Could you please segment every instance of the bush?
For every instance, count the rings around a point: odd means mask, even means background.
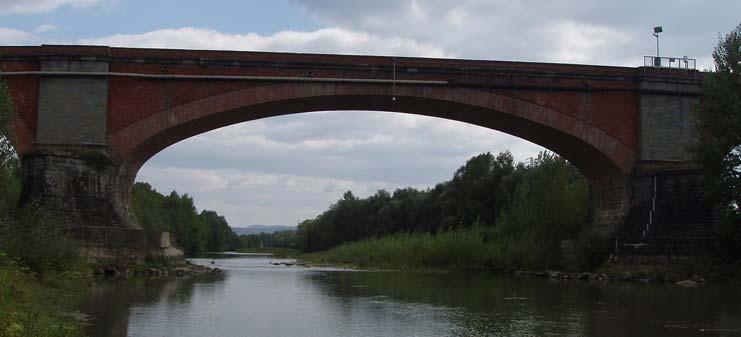
[[[601,266],[605,261],[609,252],[609,244],[606,238],[593,230],[586,230],[577,238],[574,250],[576,259],[575,264],[575,268],[578,270],[593,270]]]
[[[81,327],[69,316],[62,314],[69,309],[68,297],[63,299],[59,289],[48,284],[42,284],[29,272],[27,267],[20,266],[0,250],[0,336],[7,337],[36,336],[40,337],[79,336],[83,335]]]
[[[0,220],[0,250],[4,250],[9,257],[28,267],[31,272],[42,278],[48,274],[78,269],[82,263],[77,244],[64,236],[63,229],[53,222],[45,213],[44,208],[36,205],[28,205],[25,209],[15,212],[14,217],[7,216]]]

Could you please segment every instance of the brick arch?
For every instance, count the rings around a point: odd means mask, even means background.
[[[162,110],[131,124],[107,137],[109,145],[114,152],[128,161],[136,170],[154,155],[169,146],[187,138],[222,127],[242,122],[281,115],[315,111],[342,110],[360,110],[383,111],[418,114],[460,121],[504,132],[543,146],[565,157],[591,179],[609,175],[625,175],[632,169],[636,155],[632,148],[594,126],[569,114],[502,94],[475,89],[428,86],[397,86],[393,94],[387,85],[335,83],[285,83],[255,87],[219,94]]]

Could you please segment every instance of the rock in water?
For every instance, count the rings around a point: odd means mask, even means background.
[[[684,287],[692,287],[690,288],[698,287],[699,285],[699,283],[693,280],[692,280],[686,279],[688,280],[684,280],[674,283],[677,285]]]

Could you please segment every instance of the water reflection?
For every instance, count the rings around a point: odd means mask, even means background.
[[[130,325],[129,318],[137,321],[139,311],[144,308],[162,307],[166,309],[188,307],[194,294],[194,290],[196,286],[210,285],[216,288],[226,278],[222,275],[204,275],[197,278],[185,279],[158,279],[106,280],[100,281],[86,293],[80,304],[80,311],[86,313],[92,317],[92,324],[86,328],[86,333],[90,336],[96,336],[117,337],[130,336],[129,329]]]
[[[213,259],[214,264],[227,271],[226,275],[209,275],[195,278],[146,281],[103,282],[93,289],[82,305],[82,310],[98,318],[89,329],[90,336],[449,336],[694,336],[700,333],[705,336],[741,336],[741,297],[733,286],[690,289],[667,286],[628,284],[596,284],[581,282],[551,282],[538,279],[505,278],[494,275],[473,274],[360,272],[273,266],[268,258]],[[212,259],[195,261],[208,265]]]

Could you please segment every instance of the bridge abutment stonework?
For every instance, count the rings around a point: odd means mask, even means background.
[[[22,162],[22,170],[23,188],[20,204],[25,204],[40,201],[58,221],[70,227],[109,227],[139,229],[140,227],[132,213],[130,203],[130,190],[135,178],[135,173],[124,163],[109,154],[108,150],[102,147],[96,147],[60,145],[48,145],[23,157]]]
[[[700,206],[699,179],[689,148],[695,139],[693,107],[698,101],[701,76],[697,71],[531,63],[304,54],[111,48],[94,46],[43,46],[39,47],[0,47],[0,72],[10,88],[17,114],[14,129],[23,168],[24,185],[22,203],[38,199],[54,208],[60,222],[71,228],[116,228],[135,231],[140,227],[131,212],[130,191],[139,167],[158,152],[183,139],[227,125],[279,115],[324,110],[371,110],[419,114],[460,121],[505,132],[548,148],[571,161],[590,181],[592,217],[596,230],[610,240],[626,243],[645,242],[662,234],[660,220],[671,226],[707,221],[707,207]],[[681,221],[684,213],[704,215]],[[689,191],[678,198],[678,191]]]

